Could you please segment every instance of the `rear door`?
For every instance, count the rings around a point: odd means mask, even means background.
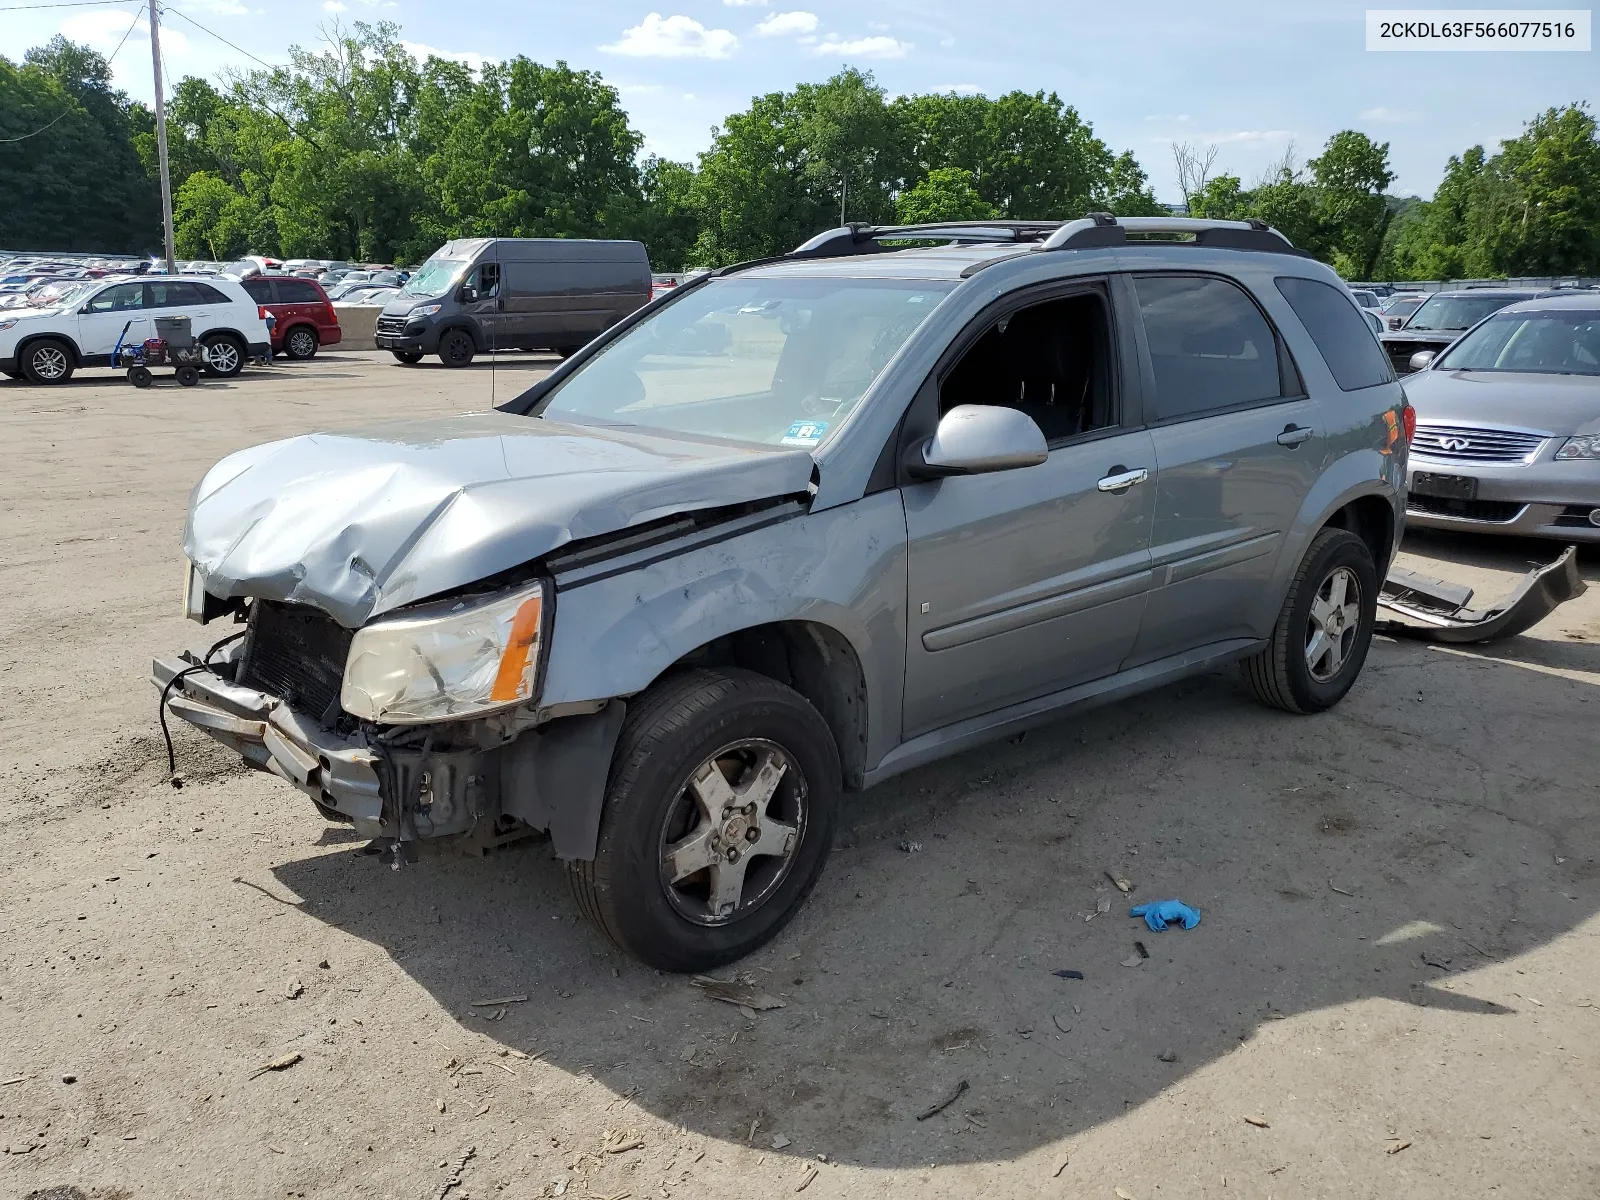
[[[115,284],[99,292],[82,307],[77,319],[79,350],[85,357],[98,358],[111,355],[119,340],[128,345],[136,345],[154,335],[145,307],[145,286],[141,281]]]
[[[1146,415],[1158,468],[1151,545],[1154,582],[1128,668],[1225,639],[1261,637],[1261,613],[1276,614],[1277,602],[1268,593],[1292,523],[1320,473],[1327,451],[1321,413],[1305,391],[1291,358],[1261,306],[1238,283],[1212,274],[1142,273],[1131,276],[1140,319],[1142,369],[1146,386]]]

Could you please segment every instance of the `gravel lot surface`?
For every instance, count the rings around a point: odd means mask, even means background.
[[[51,389],[0,381],[6,448],[0,478],[0,740],[0,1196],[102,1197],[755,1197],[1308,1197],[1600,1196],[1600,869],[1600,586],[1519,639],[1475,650],[1379,640],[1357,689],[1335,713],[1297,719],[1256,707],[1229,673],[1200,678],[912,773],[854,799],[837,852],[809,906],[775,944],[738,966],[786,1006],[752,1015],[619,957],[577,917],[547,843],[391,871],[282,782],[244,769],[199,734],[176,732],[182,789],[169,786],[148,669],[152,655],[212,640],[179,615],[181,521],[188,489],[229,450],[311,429],[483,407],[526,386],[554,361],[522,355],[460,371],[400,367],[377,353],[331,353],[225,382],[139,391],[103,371]],[[1407,564],[1495,592],[1556,546],[1414,536]],[[1125,915],[1128,903],[1171,896],[1204,910],[1199,928],[1152,934]],[[937,1116],[917,1117],[966,1083]]]

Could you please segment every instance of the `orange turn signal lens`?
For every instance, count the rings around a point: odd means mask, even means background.
[[[503,653],[490,695],[491,701],[508,703],[531,696],[540,633],[542,610],[542,596],[536,595],[527,599],[518,609],[513,619],[508,643]]]

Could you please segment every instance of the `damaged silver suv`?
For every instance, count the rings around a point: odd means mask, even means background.
[[[546,831],[584,912],[620,947],[665,970],[705,970],[763,945],[791,918],[823,870],[842,797],[900,772],[1091,705],[1236,661],[1262,701],[1297,714],[1328,709],[1352,687],[1368,650],[1380,583],[1402,529],[1410,410],[1389,365],[1338,277],[1262,224],[1095,216],[1070,222],[838,228],[780,258],[721,270],[642,308],[500,411],[286,439],[225,458],[194,489],[185,535],[190,615],[244,623],[210,652],[155,661],[164,707],[308,794],[322,814],[380,842],[399,864],[427,847],[475,851]]]

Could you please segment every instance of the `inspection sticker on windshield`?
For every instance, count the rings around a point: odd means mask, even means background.
[[[789,446],[808,447],[819,443],[829,426],[828,422],[802,420],[793,422],[781,440],[781,444]]]

